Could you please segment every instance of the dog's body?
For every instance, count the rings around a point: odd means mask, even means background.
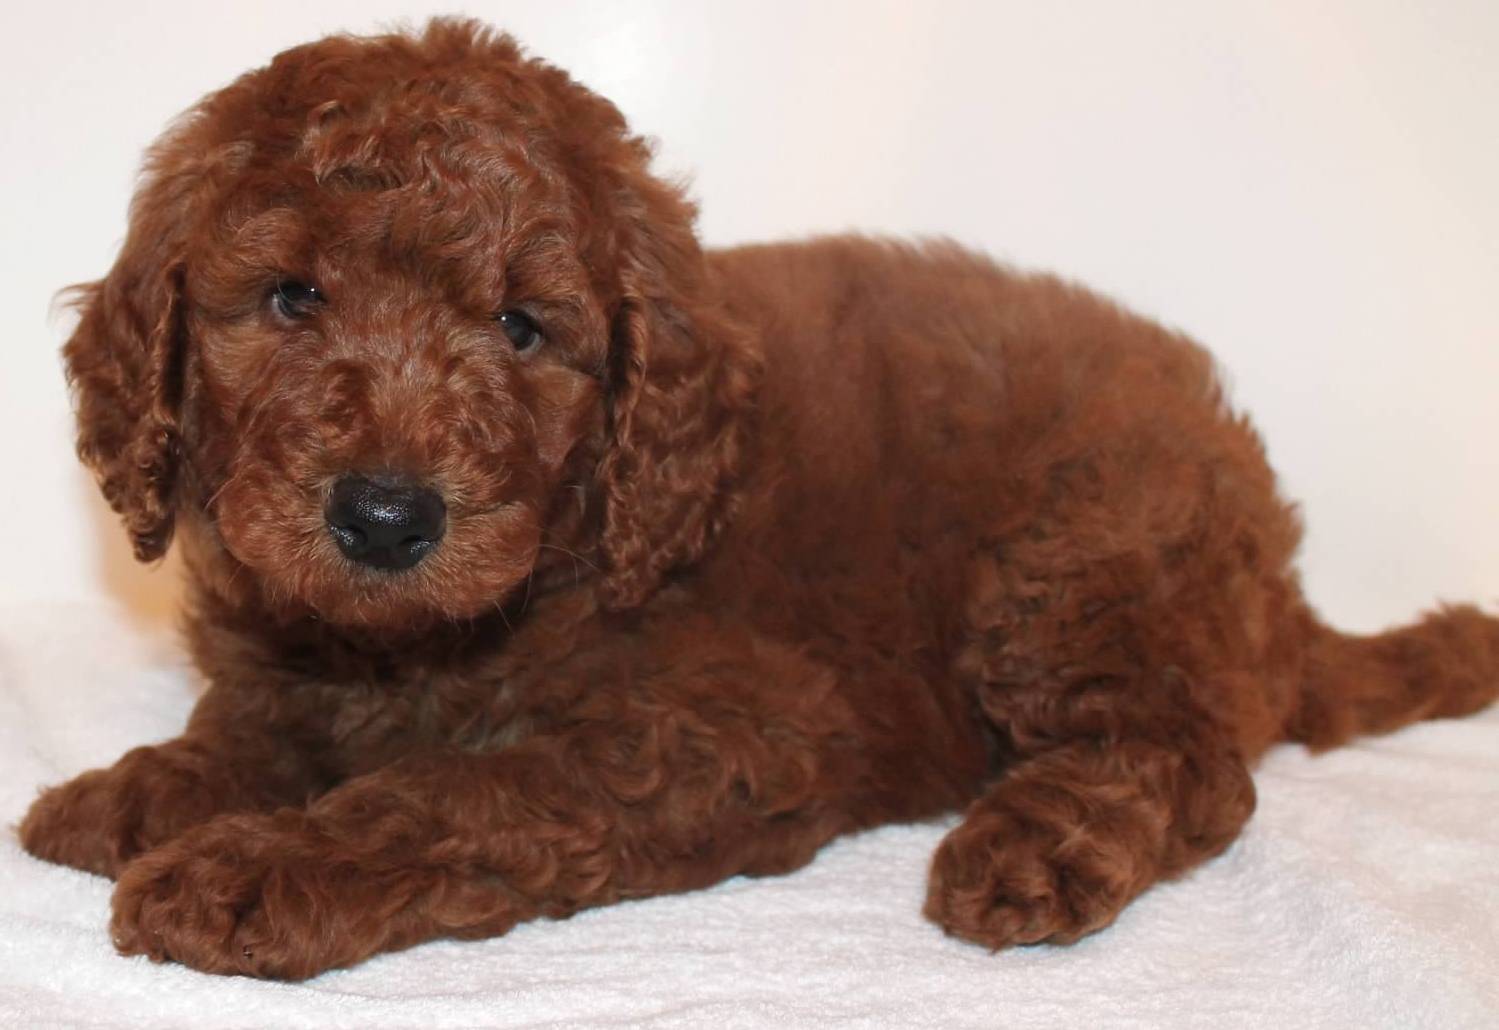
[[[934,859],[927,912],[948,930],[990,946],[1070,940],[1107,924],[1134,895],[1227,847],[1254,807],[1248,765],[1281,739],[1323,747],[1423,717],[1473,712],[1499,691],[1499,623],[1469,608],[1448,609],[1409,629],[1359,640],[1323,628],[1303,603],[1290,562],[1300,532],[1246,423],[1227,408],[1202,350],[1074,286],[1006,271],[958,249],[843,239],[700,254],[680,196],[646,173],[646,152],[606,103],[471,26],[437,22],[420,39],[332,40],[295,50],[215,96],[156,150],[117,269],[87,292],[67,360],[79,396],[80,448],[147,559],[178,534],[192,580],[189,643],[209,686],[184,735],[44,794],[21,827],[33,853],[117,878],[114,930],[119,947],[216,971],[298,977],[440,935],[486,936],[538,915],[798,867],[837,833],[971,806]]]

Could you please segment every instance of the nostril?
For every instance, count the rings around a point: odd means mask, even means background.
[[[335,483],[325,509],[325,522],[344,556],[366,565],[388,569],[404,569],[412,567],[435,549],[445,532],[446,507],[440,495],[428,488],[400,483],[381,482],[362,476],[345,476]]]
[[[336,523],[330,518],[328,522],[330,531],[342,550],[351,557],[355,557],[355,552],[360,552],[368,547],[368,539],[365,533],[356,526]]]

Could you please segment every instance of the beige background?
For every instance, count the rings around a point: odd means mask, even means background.
[[[1304,567],[1312,599],[1345,627],[1376,627],[1441,598],[1499,600],[1499,60],[1499,3],[1371,0],[1119,3],[662,3],[509,3],[470,6],[616,101],[639,130],[662,138],[662,167],[693,176],[706,240],[717,244],[846,229],[948,235],[1023,265],[1061,270],[1195,335],[1220,355],[1238,400],[1254,413],[1289,492],[1303,501],[1309,529]],[[360,31],[425,13],[426,5],[378,1],[217,5],[177,1],[162,4],[46,3],[11,12],[0,48],[0,119],[5,187],[0,210],[0,542],[0,603],[109,597],[147,613],[169,609],[172,572],[137,569],[75,461],[56,352],[68,320],[48,310],[58,287],[105,272],[122,235],[131,179],[141,150],[176,111],[285,46],[340,27]]]

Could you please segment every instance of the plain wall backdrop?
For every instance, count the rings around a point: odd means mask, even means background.
[[[1499,5],[1490,0],[1254,0],[1246,3],[826,2],[513,2],[468,6],[616,102],[640,132],[661,138],[660,169],[692,176],[706,242],[720,244],[843,230],[950,236],[1020,265],[1059,270],[1193,335],[1217,354],[1238,404],[1253,413],[1287,492],[1302,502],[1308,528],[1302,567],[1312,601],[1345,628],[1375,628],[1442,599],[1499,600],[1499,60]],[[366,31],[455,9],[383,0],[219,5],[175,0],[160,4],[51,2],[12,10],[0,48],[0,292],[0,542],[0,604],[109,599],[156,611],[170,606],[175,570],[134,568],[122,537],[75,459],[57,349],[72,320],[50,308],[58,288],[105,273],[121,240],[139,154],[174,114],[282,48],[334,30]]]

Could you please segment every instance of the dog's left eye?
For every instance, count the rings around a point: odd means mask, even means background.
[[[518,352],[531,349],[542,341],[543,335],[535,321],[523,312],[511,309],[503,312],[496,316],[496,321]]]
[[[278,313],[289,319],[297,319],[305,317],[324,300],[324,296],[316,287],[292,280],[282,280],[277,282],[272,295],[272,301]]]

